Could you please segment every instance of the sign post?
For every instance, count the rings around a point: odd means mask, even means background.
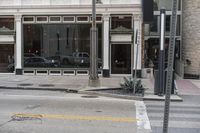
[[[170,98],[172,86],[173,80],[173,71],[174,61],[175,45],[176,28],[177,16],[177,0],[172,0],[173,7],[172,8],[171,26],[170,29],[170,43],[168,53],[168,60],[167,73],[166,88],[165,105],[164,112],[163,129],[163,133],[168,133],[168,125],[169,119],[170,103]]]

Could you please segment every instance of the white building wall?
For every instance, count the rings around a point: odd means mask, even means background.
[[[42,15],[72,15],[91,14],[92,6],[92,0],[0,0],[0,15],[9,15],[13,16],[14,14],[18,14],[22,16],[25,15],[35,15],[33,16]],[[141,5],[141,0],[101,0],[103,4],[97,4],[96,8],[96,13],[98,14],[102,14],[102,16],[105,14],[125,14],[140,15],[142,14]],[[104,48],[103,52],[105,51],[104,56],[103,54],[103,59],[105,62],[103,68],[107,70],[107,69],[111,69],[109,67],[109,42],[110,44],[109,29],[109,18],[107,18],[107,19],[104,23],[106,27],[104,27],[104,31],[103,32],[105,33],[103,43]],[[22,32],[19,26],[20,26],[21,22],[20,23],[16,21],[16,35],[16,44],[17,48],[16,49],[16,53],[17,63],[16,68],[22,69],[22,60],[21,56],[22,50],[22,43],[21,32]],[[138,62],[138,67],[136,68],[141,68],[141,51],[140,53]],[[139,26],[142,22],[138,20],[135,24]],[[46,51],[46,53],[44,53],[48,55],[51,51]],[[140,52],[142,47],[139,47]],[[141,31],[141,27],[139,27],[140,29]],[[45,42],[48,43],[50,42]],[[20,50],[21,47],[21,52]]]
[[[87,5],[92,4],[92,0],[1,0],[0,3],[1,6],[14,6],[19,5],[23,6],[30,5],[41,5],[39,6],[44,5]],[[101,0],[102,2],[102,4],[130,4],[141,5],[141,0]]]

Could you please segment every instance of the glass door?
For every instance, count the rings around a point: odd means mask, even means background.
[[[131,45],[129,44],[112,44],[111,47],[111,74],[131,74]]]

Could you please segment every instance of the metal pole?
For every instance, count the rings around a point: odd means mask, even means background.
[[[163,133],[168,133],[168,123],[169,119],[170,103],[170,98],[172,86],[173,80],[172,82],[173,77],[173,73],[174,59],[175,43],[176,30],[177,14],[177,0],[172,0],[173,7],[172,8],[171,26],[170,29],[170,42],[168,54],[168,63],[167,72],[166,89],[165,105],[164,112],[163,129]]]
[[[134,78],[134,85],[133,94],[135,94],[136,85],[137,81],[136,83],[137,77],[137,67],[138,53],[138,30],[136,30],[135,37],[136,53],[136,57],[135,61],[136,59],[135,64]]]
[[[90,41],[90,73],[89,82],[89,86],[99,86],[99,82],[97,66],[97,40],[98,40],[97,35],[96,20],[96,0],[92,0],[92,27],[90,31],[90,36],[91,34]]]
[[[165,81],[164,83],[165,77],[165,50],[164,46],[165,40],[165,18],[166,14],[165,13],[165,9],[161,9],[160,12],[160,44],[159,59],[159,79],[158,77],[159,83],[159,88],[158,88],[159,90],[158,95],[161,96],[163,95],[164,91],[164,85]]]

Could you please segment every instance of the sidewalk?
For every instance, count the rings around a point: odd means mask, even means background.
[[[0,74],[0,88],[15,89],[25,89],[44,90],[63,91],[67,91],[72,90],[78,92],[85,92],[85,90],[103,89],[114,88],[119,88],[121,83],[123,82],[123,77],[125,76],[112,76],[108,78],[99,77],[101,86],[99,87],[90,87],[88,86],[89,76],[30,76],[24,75],[4,74]],[[178,93],[179,95],[192,94],[199,94],[200,96],[200,81],[198,80],[177,80]],[[154,80],[152,79],[141,79],[144,87],[149,89],[145,90],[145,94],[143,98],[145,100],[164,100],[164,96],[162,97],[155,95],[154,94]],[[177,95],[171,95],[171,99],[180,101],[183,99]]]

